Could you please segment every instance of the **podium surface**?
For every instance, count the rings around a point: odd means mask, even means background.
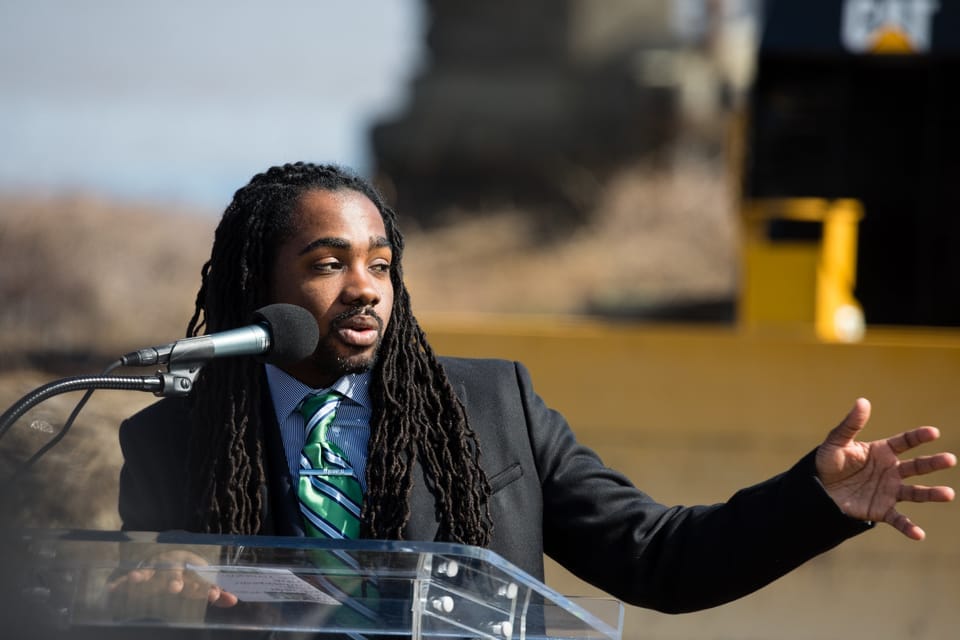
[[[457,544],[392,541],[321,540],[304,538],[203,535],[174,532],[164,533],[79,531],[18,531],[7,543],[18,551],[22,571],[16,588],[27,597],[37,624],[83,635],[109,632],[111,638],[127,629],[131,638],[154,630],[227,632],[230,637],[243,632],[335,634],[342,637],[485,638],[490,640],[555,638],[621,640],[624,606],[613,598],[582,598],[562,596],[489,550]],[[235,605],[225,607],[207,604],[209,585],[215,585],[239,599]],[[176,578],[183,586],[179,593],[169,593],[168,584]],[[141,579],[131,580],[131,570]]]

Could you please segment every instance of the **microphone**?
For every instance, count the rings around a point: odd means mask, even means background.
[[[254,324],[208,335],[185,338],[172,343],[142,349],[128,353],[121,358],[122,366],[142,366],[171,363],[196,363],[222,357],[253,355],[263,362],[280,365],[295,363],[313,354],[319,339],[319,329],[314,317],[305,309],[296,305],[279,303],[262,307],[253,314]]]

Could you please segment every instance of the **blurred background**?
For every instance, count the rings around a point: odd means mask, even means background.
[[[257,3],[0,0],[0,406],[59,376],[95,373],[121,353],[182,337],[219,215],[237,188],[271,165],[300,160],[345,164],[372,178],[397,208],[408,242],[405,268],[417,314],[440,353],[515,358],[529,365],[542,396],[566,415],[580,438],[658,499],[672,503],[713,502],[787,467],[818,443],[859,394],[874,400],[874,437],[930,422],[945,430],[945,447],[959,451],[960,235],[959,85],[960,7],[932,0],[532,0],[524,3],[421,0]],[[882,528],[808,564],[760,593],[712,611],[673,617],[630,608],[625,638],[949,638],[960,623],[956,506],[911,510],[931,537],[918,545]],[[68,437],[4,491],[18,521],[30,526],[117,529],[118,421],[156,398],[128,392],[97,392]],[[0,465],[5,479],[59,430],[78,398],[70,394],[49,400],[23,418],[0,442]],[[547,583],[566,594],[592,593],[591,589],[551,564]],[[51,498],[49,475],[65,471],[76,490],[69,503]],[[960,484],[951,470],[937,482]]]

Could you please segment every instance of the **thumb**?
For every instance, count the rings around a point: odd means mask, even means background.
[[[843,420],[828,435],[825,441],[826,444],[842,448],[850,444],[864,427],[868,421],[870,416],[871,408],[870,402],[865,398],[860,397],[856,400],[853,407]]]

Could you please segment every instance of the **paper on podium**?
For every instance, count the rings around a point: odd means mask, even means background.
[[[244,602],[310,602],[331,605],[340,604],[336,598],[287,569],[227,566],[200,566],[187,564],[186,568],[194,572],[198,577],[231,593]]]

